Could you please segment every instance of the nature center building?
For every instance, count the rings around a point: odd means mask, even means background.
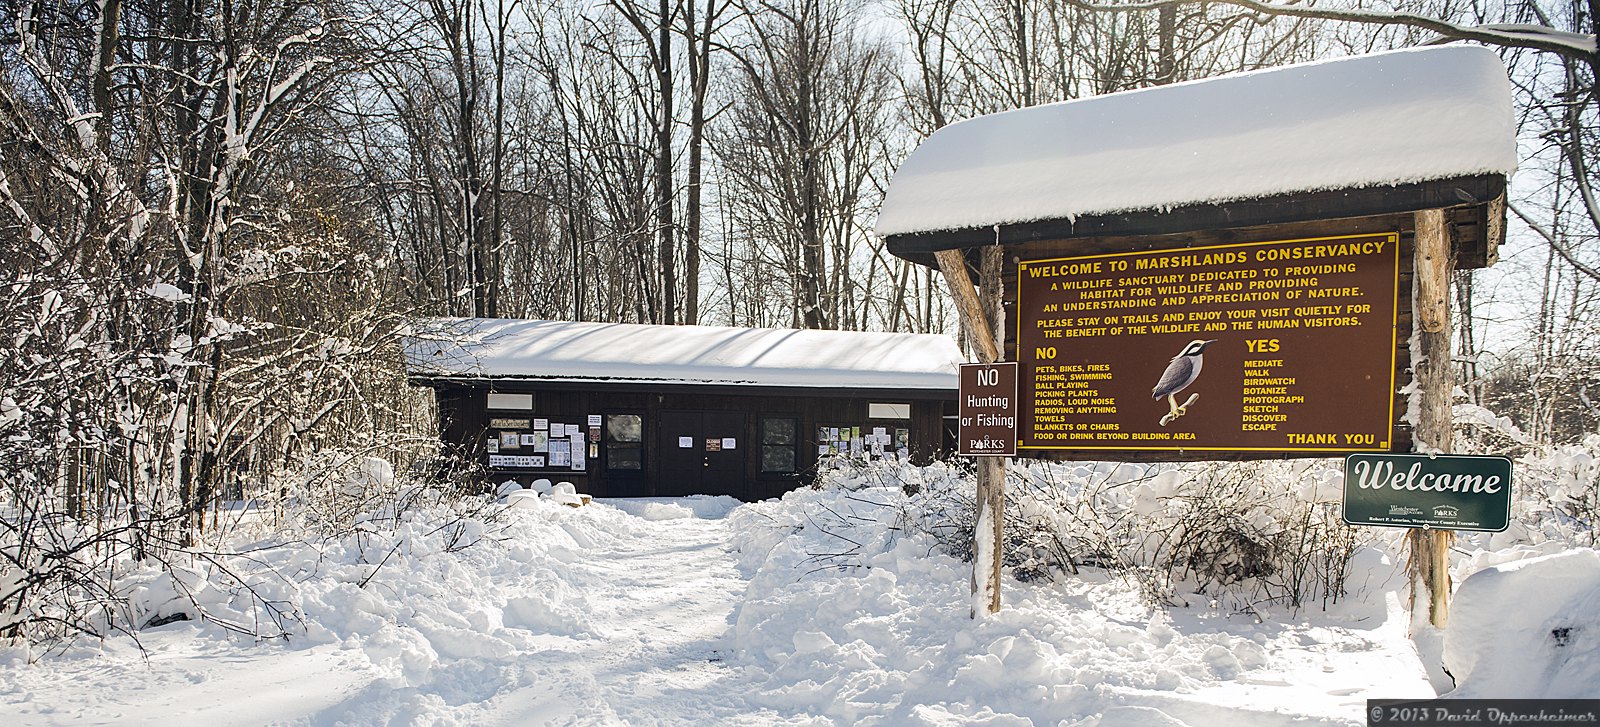
[[[945,416],[955,414],[958,364],[965,360],[951,338],[944,335],[496,319],[433,319],[414,326],[406,351],[408,381],[434,389],[445,455],[490,484],[543,478],[574,483],[579,491],[599,497],[728,495],[751,501],[777,496],[811,481],[818,461],[831,456],[928,462],[946,450]]]

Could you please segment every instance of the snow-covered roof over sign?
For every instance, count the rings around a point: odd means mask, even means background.
[[[886,194],[875,228],[883,236],[945,231],[1267,197],[1291,193],[1395,185],[1515,171],[1517,157],[1510,87],[1503,64],[1493,51],[1477,46],[1450,45],[1411,49],[1288,66],[1021,109],[966,120],[938,129],[899,167]]]
[[[499,319],[435,319],[415,326],[407,347],[407,370],[412,377],[517,379],[551,381],[608,381],[796,387],[940,389],[958,389],[957,364],[965,360],[951,337],[923,334],[685,326]]]

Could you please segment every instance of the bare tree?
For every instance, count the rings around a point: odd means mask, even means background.
[[[655,231],[661,289],[659,322],[671,325],[677,323],[676,288],[676,219],[674,213],[676,191],[674,169],[674,134],[677,109],[674,104],[675,79],[673,69],[674,52],[673,31],[682,7],[667,0],[659,0],[654,11],[647,11],[631,0],[610,0],[610,6],[623,17],[637,33],[654,81],[656,111],[654,145]]]
[[[695,8],[697,0],[683,0],[683,34],[685,41],[690,102],[688,147],[687,194],[685,209],[685,296],[684,323],[692,325],[699,323],[700,297],[699,289],[702,219],[703,158],[707,123],[706,105],[712,74],[713,53],[723,25],[723,15],[731,6],[731,0],[706,0],[703,13],[697,22]]]
[[[161,558],[204,537],[208,508],[250,467],[261,466],[343,416],[374,423],[367,393],[388,388],[362,370],[399,327],[385,300],[395,288],[372,264],[378,248],[358,215],[341,214],[366,201],[347,178],[336,140],[347,130],[331,103],[370,56],[360,24],[340,4],[291,2],[93,4],[61,16],[53,5],[11,7],[0,95],[0,196],[16,278],[3,291],[5,325],[25,333],[0,359],[5,499],[24,516],[0,518],[5,565],[19,574],[0,595],[5,635],[48,637],[104,623],[78,605],[114,606],[108,564],[125,555]],[[326,295],[305,298],[307,289],[320,286]]]
[[[874,173],[884,178],[888,160],[883,142],[891,118],[883,110],[890,97],[890,54],[887,46],[862,39],[853,26],[855,19],[841,4],[821,0],[800,0],[784,5],[769,4],[745,9],[744,44],[729,52],[742,70],[729,124],[718,146],[723,165],[738,171],[728,173],[726,186],[737,226],[789,277],[791,325],[813,328],[857,327],[863,324],[853,294],[857,292],[852,272],[858,246],[865,237],[860,217],[871,200],[867,195]]]

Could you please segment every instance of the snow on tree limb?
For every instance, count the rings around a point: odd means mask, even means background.
[[[1596,36],[1558,31],[1545,26],[1516,24],[1492,24],[1476,26],[1465,26],[1414,13],[1357,9],[1343,9],[1258,2],[1254,0],[1216,0],[1222,4],[1231,5],[1272,17],[1281,16],[1383,25],[1400,25],[1432,31],[1442,37],[1429,42],[1446,42],[1456,40],[1472,40],[1492,45],[1535,49],[1588,60],[1596,60]],[[1154,10],[1175,4],[1168,1],[1154,1],[1123,4],[1102,4],[1078,0],[1066,0],[1070,4],[1081,9],[1099,12],[1132,12]]]
[[[1486,24],[1472,27],[1472,30],[1505,35],[1511,37],[1553,42],[1568,45],[1577,54],[1587,56],[1597,53],[1596,35],[1584,34],[1558,30],[1545,25],[1504,23],[1506,24]],[[1450,42],[1459,38],[1442,35],[1424,42],[1424,44],[1436,44]]]
[[[33,16],[36,8],[29,6],[16,23],[23,59],[49,97],[75,133],[78,142],[76,151],[87,161],[87,168],[52,153],[46,157],[64,169],[81,184],[92,179],[103,197],[117,206],[126,221],[128,242],[135,244],[142,240],[149,225],[149,212],[140,198],[124,184],[118,170],[99,142],[100,135],[96,124],[101,118],[100,112],[85,112],[78,103],[77,98],[65,85],[58,69],[42,54],[36,32],[42,24]],[[7,95],[4,101],[4,110],[9,125],[15,128],[26,123],[15,102]],[[42,141],[34,146],[40,149],[49,149]],[[80,193],[80,198],[89,199],[86,190]],[[36,135],[29,130],[28,135],[37,141]],[[108,54],[95,54],[99,58],[107,58]],[[103,36],[98,42],[108,42]]]

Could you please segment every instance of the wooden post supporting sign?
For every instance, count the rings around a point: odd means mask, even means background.
[[[977,486],[976,498],[977,512],[974,536],[974,562],[972,589],[974,600],[973,617],[977,616],[977,604],[984,604],[988,613],[996,613],[1000,606],[1000,594],[1004,491],[1005,457],[978,455],[975,459]],[[1004,356],[996,334],[1003,326],[993,325],[983,310],[1000,311],[1000,301],[995,299],[986,307],[979,299],[967,270],[965,258],[959,250],[945,250],[934,253],[962,321],[974,343],[980,362],[986,364],[997,363]],[[998,273],[1000,248],[996,247],[983,249],[983,254],[996,257],[993,265],[985,265],[986,272],[991,267]],[[985,285],[986,293],[991,289],[998,295],[998,285]]]
[[[959,368],[959,421],[957,454],[974,457],[978,476],[977,504],[974,543],[973,593],[975,600],[970,614],[975,616],[980,606],[992,614],[999,609],[999,575],[1004,504],[1005,459],[1016,455],[1019,405],[1017,399],[1018,364],[1014,362],[962,364]]]
[[[1453,259],[1449,231],[1443,210],[1435,209],[1415,213],[1415,237],[1413,303],[1413,324],[1416,328],[1412,354],[1414,378],[1419,388],[1420,407],[1414,433],[1417,450],[1447,454],[1452,451],[1452,394],[1454,386],[1451,358],[1451,332],[1449,302]],[[1450,530],[1413,529],[1408,532],[1412,594],[1413,624],[1420,624],[1423,612],[1427,613],[1427,623],[1443,629],[1447,625],[1450,587],[1448,554],[1453,534]]]
[[[935,253],[940,268],[958,312],[961,323],[966,327],[975,341],[975,348],[981,363],[992,363],[1001,359],[1002,355],[988,322],[983,314],[983,308],[967,270],[966,261],[960,250],[943,250]]]

